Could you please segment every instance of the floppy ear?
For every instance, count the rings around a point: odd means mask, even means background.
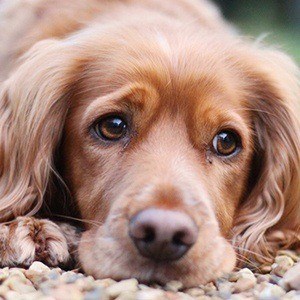
[[[0,94],[0,222],[6,221],[17,216],[34,214],[41,208],[45,191],[51,174],[55,173],[53,163],[53,154],[60,140],[72,88],[70,82],[74,82],[75,64],[72,54],[72,50],[68,49],[60,42],[52,40],[46,40],[39,43],[29,51],[20,67],[2,84]]]
[[[251,60],[252,65],[247,67],[246,76],[250,85],[248,89],[247,109],[251,110],[255,143],[255,151],[252,170],[250,177],[251,189],[248,196],[243,202],[238,213],[234,232],[237,243],[244,255],[249,257],[249,250],[255,253],[254,258],[263,262],[272,258],[278,249],[300,245],[300,130],[299,119],[300,113],[298,105],[300,98],[298,75],[299,70],[289,58],[280,52],[268,50],[261,50],[257,49],[255,55]]]

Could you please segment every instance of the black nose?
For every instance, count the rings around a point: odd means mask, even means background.
[[[141,211],[130,220],[129,229],[129,234],[140,254],[155,261],[171,261],[180,259],[191,247],[196,242],[198,234],[198,228],[192,219],[184,213],[177,211],[158,209],[152,208]]]

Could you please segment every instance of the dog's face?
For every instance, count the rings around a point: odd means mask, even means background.
[[[5,182],[6,199],[12,199],[11,210],[3,209],[3,214],[8,218],[12,212],[17,215],[42,206],[44,189],[52,189],[48,179],[54,175],[53,168],[54,154],[58,152],[62,163],[59,169],[82,218],[87,224],[79,247],[80,261],[85,271],[99,278],[110,277],[117,279],[135,277],[142,281],[157,281],[163,283],[176,279],[188,286],[207,282],[232,269],[237,261],[231,239],[239,239],[246,254],[266,251],[266,233],[273,228],[293,232],[299,224],[299,210],[297,205],[299,196],[299,125],[295,119],[292,107],[297,98],[298,88],[293,66],[287,58],[276,52],[256,48],[235,38],[207,32],[183,34],[169,27],[166,34],[140,28],[132,28],[127,32],[122,26],[122,33],[95,27],[62,42],[46,41],[39,44],[28,54],[28,58],[5,84],[2,91],[3,133],[6,139],[0,152],[15,158],[4,162],[10,176]],[[12,163],[20,161],[22,165],[17,167]],[[31,136],[25,144],[24,136]]]
[[[206,282],[233,268],[235,263],[235,253],[225,238],[230,238],[235,212],[246,190],[253,151],[251,121],[249,114],[244,105],[238,76],[220,65],[217,56],[208,69],[206,57],[199,57],[198,52],[193,50],[180,53],[175,45],[169,45],[171,53],[165,53],[162,42],[154,40],[140,50],[138,43],[133,54],[125,47],[122,52],[111,56],[105,63],[113,68],[109,76],[105,76],[101,59],[95,59],[86,67],[96,71],[81,82],[78,95],[70,108],[65,127],[63,154],[65,165],[63,176],[77,203],[83,219],[99,222],[100,226],[90,226],[84,235],[80,247],[80,256],[84,269],[97,277],[127,278],[132,276],[144,281],[156,280],[163,283],[173,279],[178,279],[189,285]],[[140,58],[134,57],[139,52]]]

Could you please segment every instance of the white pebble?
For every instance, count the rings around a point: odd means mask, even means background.
[[[128,279],[116,283],[110,286],[106,289],[107,294],[111,297],[114,298],[118,297],[122,292],[136,292],[138,289],[138,281],[135,279]]]

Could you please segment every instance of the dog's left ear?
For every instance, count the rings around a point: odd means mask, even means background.
[[[256,259],[272,257],[278,249],[300,244],[300,127],[299,123],[300,113],[299,109],[300,95],[299,81],[298,77],[299,71],[297,67],[288,56],[278,51],[261,49],[256,49],[244,66],[243,75],[248,83],[247,91],[246,108],[251,113],[255,146],[252,169],[249,180],[251,189],[241,205],[238,213],[234,230],[235,234],[234,238],[240,242],[241,249],[246,249],[244,255],[249,256],[247,249],[257,253]]]

